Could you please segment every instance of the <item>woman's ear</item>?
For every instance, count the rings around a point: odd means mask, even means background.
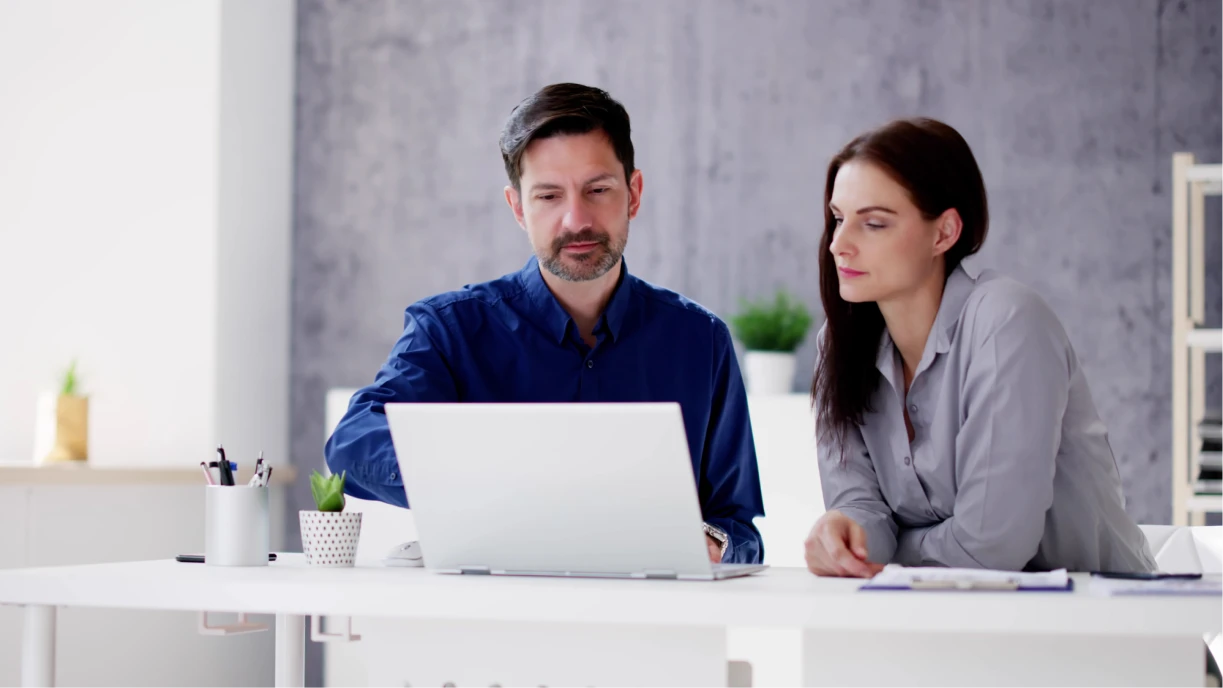
[[[953,208],[944,211],[935,221],[936,234],[933,248],[935,256],[944,254],[957,243],[962,231],[962,220],[957,210]]]

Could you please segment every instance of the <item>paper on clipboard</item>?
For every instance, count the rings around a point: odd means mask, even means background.
[[[858,589],[863,590],[930,590],[953,591],[1067,591],[1072,589],[1072,583],[1066,568],[1047,572],[1020,572],[959,568],[925,567],[907,567],[896,564],[890,564]]]

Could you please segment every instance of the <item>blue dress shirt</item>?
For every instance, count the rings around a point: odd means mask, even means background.
[[[406,308],[404,330],[372,384],[358,391],[325,448],[327,464],[333,472],[347,471],[346,491],[355,497],[408,506],[383,406],[390,402],[678,402],[681,407],[703,519],[727,532],[730,542],[722,561],[754,564],[763,560],[763,546],[752,520],[764,513],[744,385],[726,325],[709,311],[678,294],[653,286],[621,269],[621,279],[595,329],[596,345],[588,348],[572,320],[547,287],[534,256],[522,270],[491,281],[425,299]]]

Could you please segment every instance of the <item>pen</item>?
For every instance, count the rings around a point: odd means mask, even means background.
[[[233,486],[234,482],[233,473],[230,467],[230,464],[226,458],[224,450],[222,446],[218,443],[217,451],[219,455],[219,463],[221,478],[221,485]]]
[[[214,481],[207,465],[207,463],[202,461],[200,464],[206,479],[209,485],[215,485]]]
[[[211,479],[211,483],[214,485],[222,485],[221,476],[218,462],[214,461],[208,463],[208,469]]]

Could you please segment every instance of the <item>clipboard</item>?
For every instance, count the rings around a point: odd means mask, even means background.
[[[965,569],[930,567],[905,567],[891,563],[874,577],[859,587],[859,591],[929,591],[952,592],[1069,592],[1074,590],[1074,583],[1065,569],[1046,572],[1020,572],[974,569]]]

